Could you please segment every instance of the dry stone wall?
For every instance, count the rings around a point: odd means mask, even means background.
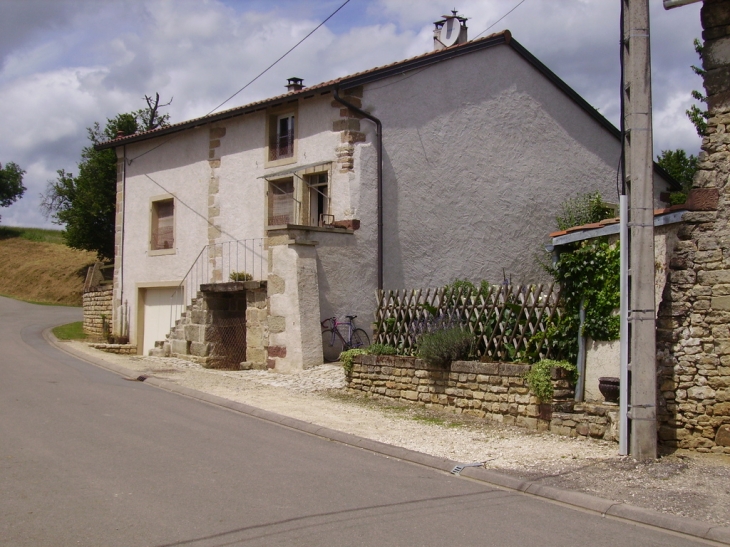
[[[89,290],[84,293],[82,298],[83,306],[83,330],[90,338],[100,340],[105,339],[107,335],[111,333],[112,307],[113,290],[109,288],[96,287]]]
[[[524,364],[459,361],[452,363],[449,369],[429,367],[424,361],[412,357],[363,355],[355,357],[355,362],[347,377],[349,392],[362,392],[370,396],[390,398],[422,405],[429,408],[442,409],[483,418],[500,423],[514,425],[540,431],[549,431],[568,436],[588,436],[610,440],[617,440],[618,405],[587,404],[575,405],[573,401],[574,393],[562,369],[553,369],[552,375],[555,397],[551,403],[543,404],[531,394],[524,377],[531,365]]]
[[[683,216],[684,224],[678,233],[678,241],[669,266],[669,280],[659,310],[657,325],[657,354],[659,379],[658,412],[660,442],[673,446],[705,452],[730,453],[730,224],[730,80],[727,75],[730,64],[730,50],[726,47],[730,25],[730,1],[705,1],[702,8],[703,36],[705,43],[703,62],[709,111],[708,128],[702,143],[698,167],[687,203],[689,211]]]

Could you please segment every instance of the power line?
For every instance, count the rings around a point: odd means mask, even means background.
[[[207,117],[227,103],[251,85],[288,55],[306,40],[342,9],[346,5],[352,0],[345,0],[340,6],[303,38],[277,59],[251,80],[232,95],[225,100],[202,117]],[[135,160],[161,147],[177,137],[177,134],[172,136],[158,145],[128,160],[129,165]]]
[[[284,58],[314,33],[346,5],[351,1],[349,0],[344,0],[346,1],[342,4],[324,20],[296,44],[280,57],[235,93],[228,98],[209,112],[206,116],[214,112],[252,84],[259,78]]]
[[[500,18],[491,25],[477,35],[476,35],[474,39],[478,38],[480,36],[489,30],[502,20],[505,18],[521,5],[521,4],[525,2],[525,0],[521,0],[518,4],[513,7],[513,8]]]
[[[235,236],[232,235],[224,230],[223,230],[222,226],[218,226],[211,222],[208,218],[198,211],[192,206],[188,204],[178,196],[174,193],[169,190],[164,186],[160,183],[148,175],[145,174],[143,175],[160,188],[166,193],[170,195],[181,204],[188,209],[193,213],[201,218],[210,226],[216,228],[220,230],[222,234],[226,235],[232,239],[230,240],[236,240]]]
[[[368,89],[374,90],[379,89],[393,85],[397,84],[404,80],[412,77],[425,70],[430,67],[424,67],[411,72],[411,73],[406,76],[406,72],[402,73],[403,77],[396,81],[379,86],[375,87],[371,87]],[[511,10],[501,17],[491,25],[487,28],[474,37],[472,40],[476,40],[480,36],[493,27],[511,13],[526,0],[521,0],[518,4],[514,6]]]

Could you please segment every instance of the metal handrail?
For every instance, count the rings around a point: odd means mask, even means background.
[[[264,250],[264,238],[255,238],[242,240],[232,240],[204,246],[195,259],[176,289],[171,296],[170,317],[170,329],[174,328],[176,322],[191,303],[202,284],[228,282],[230,275],[234,272],[244,271],[250,275],[252,280],[260,281],[265,279],[267,270],[265,267],[267,260]]]

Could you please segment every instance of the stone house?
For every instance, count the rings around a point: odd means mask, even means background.
[[[455,16],[436,23],[433,52],[308,87],[292,77],[285,94],[140,134],[121,136],[99,146],[116,150],[119,161],[113,327],[145,353],[167,334],[179,315],[177,304],[188,305],[202,284],[226,282],[231,271],[246,269],[255,282],[247,290],[266,293],[255,309],[244,311],[250,332],[246,342],[255,351],[246,360],[285,372],[322,363],[321,318],[356,314],[358,325],[368,330],[376,306],[375,289],[445,285],[455,279],[533,281],[544,277],[534,258],[563,201],[580,193],[600,191],[608,201],[615,201],[616,168],[621,148],[618,130],[506,31],[469,42],[464,18]],[[655,195],[672,188],[673,182],[658,169]]]

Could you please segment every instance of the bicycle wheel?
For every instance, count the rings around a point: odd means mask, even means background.
[[[362,329],[356,328],[352,333],[350,348],[366,348],[370,345],[370,341],[368,336],[366,332]]]
[[[340,353],[343,351],[343,346],[342,339],[331,329],[326,329],[322,331],[323,359],[325,363],[330,363],[338,361]],[[334,335],[334,343],[333,340],[333,333]]]

